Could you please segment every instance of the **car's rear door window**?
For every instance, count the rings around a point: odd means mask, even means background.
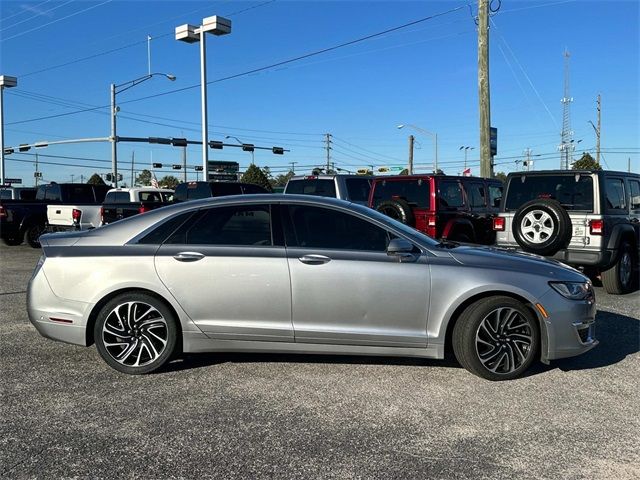
[[[612,210],[622,211],[626,209],[626,203],[624,185],[623,179],[618,178],[605,178],[606,203],[607,209]]]
[[[384,180],[376,182],[373,188],[373,208],[377,208],[381,202],[394,199],[400,199],[404,200],[416,208],[429,208],[430,204],[430,186],[428,180],[420,178],[412,178],[404,180]]]
[[[336,194],[335,181],[332,179],[319,179],[314,178],[310,179],[290,180],[286,188],[286,194],[300,194],[318,196],[331,197],[335,198]]]
[[[485,198],[484,185],[481,183],[467,183],[465,186],[467,193],[468,199],[471,207],[482,208],[480,207],[485,207]]]
[[[460,185],[457,181],[442,181],[439,186],[439,196],[438,196],[440,207],[446,209],[452,209],[459,208],[464,206],[464,201]]]
[[[537,199],[551,199],[556,200],[568,210],[583,211],[593,211],[593,181],[591,175],[569,174],[563,175],[529,175],[515,176],[510,179],[505,206],[505,210],[516,210],[526,202]]]
[[[503,185],[490,184],[488,185],[489,199],[489,207],[499,207],[503,194]]]
[[[632,210],[636,210],[640,209],[640,181],[634,180],[629,180],[630,194],[630,205]]]
[[[371,183],[370,179],[366,178],[347,178],[345,181],[349,198],[349,200],[356,202],[368,202],[371,187]]]
[[[139,192],[139,198],[141,202],[156,203],[161,203],[162,201],[161,195],[160,192],[159,192],[140,191],[142,192]]]
[[[166,244],[211,245],[226,246],[269,246],[273,245],[271,230],[271,210],[269,205],[243,205],[239,206],[232,206],[203,209],[195,218],[183,225],[167,240]]]
[[[382,252],[386,250],[389,240],[389,235],[387,231],[365,220],[353,215],[329,208],[301,205],[290,205],[288,209],[290,220],[287,236],[287,246],[324,249],[356,250],[377,251]]]

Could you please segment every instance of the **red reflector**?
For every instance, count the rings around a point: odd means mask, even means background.
[[[147,206],[141,205],[138,210],[138,213],[144,213],[150,210],[146,207]]]
[[[6,217],[7,215],[5,210],[4,207],[0,206],[0,218]]]
[[[64,323],[73,323],[73,321],[68,319],[57,318],[53,317],[49,317],[50,320],[55,322]]]
[[[601,219],[597,220],[590,220],[589,225],[590,229],[590,233],[596,235],[602,235],[604,232],[604,221]]]
[[[312,180],[319,178],[316,176],[306,176],[305,179]]]
[[[428,227],[435,227],[436,225],[437,220],[437,216],[429,216],[428,215],[427,222]]]
[[[104,209],[102,206],[100,209],[100,215],[101,223],[104,223]]]
[[[498,231],[504,231],[505,229],[505,218],[501,217],[494,217],[493,220],[493,230]]]
[[[79,223],[82,213],[82,211],[78,209],[73,209],[72,212],[72,218],[75,223]]]

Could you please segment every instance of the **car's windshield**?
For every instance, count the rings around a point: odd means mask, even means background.
[[[566,174],[564,175],[525,175],[512,177],[509,183],[505,206],[505,210],[516,210],[526,202],[537,199],[553,199],[561,203],[567,210],[586,211],[593,211],[593,181],[590,175]]]
[[[398,198],[407,201],[409,204],[418,208],[428,208],[430,199],[430,188],[429,181],[421,178],[413,179],[391,180],[384,180],[377,182],[374,186],[373,203],[372,207],[376,208],[384,201]]]

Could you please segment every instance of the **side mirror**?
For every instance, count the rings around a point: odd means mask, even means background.
[[[411,254],[414,248],[413,244],[405,239],[395,238],[390,241],[387,248],[387,255],[394,256],[406,256],[406,254]]]

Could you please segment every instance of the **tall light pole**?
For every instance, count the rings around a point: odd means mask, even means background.
[[[401,124],[396,127],[399,129],[406,127],[408,127],[427,135],[431,136],[434,141],[434,173],[438,173],[438,138],[437,133],[433,133],[431,132],[416,126],[412,124]]]
[[[458,149],[460,150],[464,150],[464,170],[468,169],[467,168],[467,156],[468,150],[473,150],[474,148],[475,147],[467,146],[462,146]]]
[[[17,78],[9,76],[3,75],[0,78],[0,185],[5,185],[4,141],[4,124],[3,101],[3,94],[4,88],[11,88],[17,86]]]
[[[207,82],[206,59],[206,38],[205,34],[208,33],[218,36],[229,34],[231,31],[231,20],[218,16],[212,16],[203,19],[203,24],[197,27],[189,24],[184,24],[175,28],[175,39],[183,42],[190,43],[200,42],[201,94],[202,139],[202,149],[203,177],[205,181],[209,181],[208,170],[208,129],[207,106]]]
[[[151,73],[130,81],[117,85],[112,83],[110,88],[111,96],[111,133],[110,140],[112,148],[112,180],[116,188],[118,185],[117,160],[117,147],[118,139],[116,131],[116,120],[119,109],[116,104],[116,95],[125,91],[155,76],[163,76],[171,81],[175,81],[176,77],[173,75],[165,73]]]

